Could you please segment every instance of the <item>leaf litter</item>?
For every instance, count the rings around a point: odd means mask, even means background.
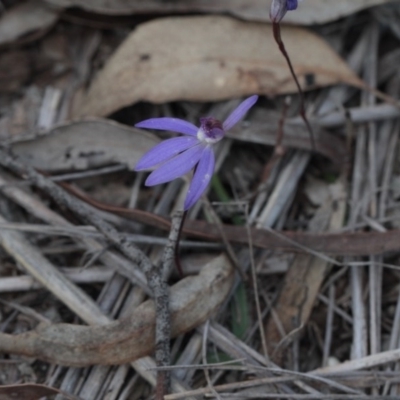
[[[175,116],[197,124],[199,116],[214,115],[222,121],[242,97],[256,92],[264,96],[255,108],[217,149],[217,179],[207,193],[222,224],[211,223],[209,211],[200,204],[192,209],[183,232],[188,245],[181,249],[185,277],[173,273],[169,280],[172,301],[181,307],[177,326],[173,316],[173,365],[182,366],[173,377],[169,400],[212,393],[198,360],[216,364],[208,372],[220,396],[282,396],[290,392],[294,398],[308,391],[319,398],[396,398],[398,394],[399,248],[399,110],[357,90],[359,78],[394,98],[399,98],[399,71],[393,65],[398,49],[395,15],[400,15],[398,2],[374,1],[304,1],[297,13],[288,13],[284,23],[312,25],[308,28],[283,26],[283,37],[306,94],[307,112],[316,134],[316,149],[312,154],[307,132],[298,117],[299,100],[285,65],[271,38],[265,2],[229,2],[85,1],[85,10],[109,18],[111,28],[104,30],[74,23],[64,8],[83,6],[72,1],[6,2],[0,20],[2,51],[0,106],[0,134],[3,141],[27,165],[58,181],[77,200],[90,205],[90,211],[145,249],[154,265],[161,265],[161,244],[171,226],[172,212],[182,203],[188,181],[182,180],[150,189],[143,186],[145,174],[131,172],[138,158],[168,133],[151,134],[131,127],[134,123],[150,117]],[[0,173],[2,244],[0,286],[4,288],[0,340],[4,366],[10,372],[1,376],[0,392],[3,396],[49,395],[63,389],[71,398],[102,399],[151,398],[155,381],[153,314],[146,278],[136,264],[85,223],[85,219],[43,189],[30,187],[39,183],[11,173],[5,152]],[[230,243],[237,264],[249,275],[249,244],[253,245],[263,325],[269,358],[263,356],[252,286],[249,281],[232,283],[231,261],[211,247],[195,247],[194,240],[206,240],[211,244]],[[146,15],[148,22],[133,19],[121,27],[114,27],[116,15]],[[283,114],[283,139],[279,151],[272,151]],[[128,347],[116,345],[117,340],[127,340]],[[199,324],[212,315],[209,327]],[[62,368],[67,364],[85,368]],[[173,298],[181,290],[179,301]]]

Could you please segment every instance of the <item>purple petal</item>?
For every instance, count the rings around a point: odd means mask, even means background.
[[[136,171],[138,171],[151,168],[166,161],[171,158],[175,156],[181,152],[190,148],[194,146],[199,142],[197,138],[185,136],[168,139],[162,142],[154,147],[143,156],[138,162],[135,168]]]
[[[212,177],[214,170],[215,160],[213,151],[211,147],[207,147],[204,151],[198,164],[189,188],[185,201],[184,206],[184,210],[186,210],[193,206],[199,199],[206,189]]]
[[[184,152],[167,161],[163,164],[156,170],[150,174],[145,183],[146,186],[152,186],[163,183],[171,181],[179,177],[184,175],[192,169],[199,161],[204,150],[204,146],[200,144],[190,148]]]
[[[298,0],[287,0],[287,10],[289,11],[297,9],[298,5]]]
[[[287,0],[272,0],[270,11],[270,17],[273,23],[278,23],[282,20],[285,15],[287,11]]]
[[[224,130],[226,131],[233,127],[234,125],[242,119],[251,107],[255,104],[258,99],[258,95],[255,95],[248,98],[241,103],[239,105],[228,117],[223,124]]]
[[[183,120],[174,118],[163,117],[165,118],[154,118],[143,121],[136,124],[135,127],[142,128],[150,129],[171,131],[184,134],[193,136],[197,135],[198,128],[193,124]]]

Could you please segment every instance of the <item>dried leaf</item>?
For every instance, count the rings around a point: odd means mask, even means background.
[[[81,170],[98,167],[113,163],[121,163],[133,167],[144,153],[160,141],[156,136],[148,132],[129,127],[107,120],[85,120],[55,127],[47,133],[14,142],[12,146],[13,151],[27,162],[31,166],[51,172],[63,170]]]
[[[37,0],[32,0],[18,5],[5,13],[3,15],[0,20],[0,46],[13,42],[24,36],[23,41],[26,42],[35,39],[45,33],[58,19],[58,12],[48,6]]]
[[[75,397],[57,389],[53,388],[43,385],[33,384],[20,384],[18,385],[14,385],[0,386],[0,400],[38,400],[46,396],[62,394],[65,398],[73,400],[78,398]]]
[[[45,0],[50,4],[60,7],[78,7],[91,12],[110,15],[149,14],[155,13],[162,14],[199,12],[208,13],[229,13],[244,19],[256,21],[269,21],[269,7],[271,0],[267,1],[263,0],[221,0],[217,1],[213,0],[176,0],[168,2],[164,2],[159,0],[148,0],[144,1],[130,0],[87,0],[83,2],[80,0]],[[303,2],[296,12],[292,13],[288,13],[285,17],[284,22],[300,24],[307,24],[324,23],[349,15],[362,9],[376,5],[387,3],[389,0],[309,0]]]
[[[130,316],[106,325],[92,326],[85,326],[69,324],[42,324],[32,331],[16,335],[0,333],[0,350],[3,353],[22,354],[62,365],[85,366],[96,364],[110,365],[127,363],[149,354],[153,351],[155,343],[155,315],[154,304],[153,300],[148,300],[133,311]],[[199,275],[185,278],[171,287],[170,296],[171,326],[173,338],[199,325],[212,315],[229,294],[234,280],[234,269],[226,256],[221,255],[205,266]]]
[[[140,101],[148,101],[156,103],[178,100],[203,101],[215,101],[257,93],[271,95],[297,91],[286,64],[273,39],[270,27],[263,24],[238,21],[228,17],[208,16],[203,17],[169,18],[155,20],[140,26],[120,46],[94,81],[88,92],[75,102],[73,116],[89,115],[104,116],[130,104]],[[335,84],[339,82],[358,82],[354,74],[333,50],[321,38],[306,30],[295,27],[289,27],[284,31],[285,42],[300,80],[306,82],[305,77],[312,77],[313,85],[308,88]]]

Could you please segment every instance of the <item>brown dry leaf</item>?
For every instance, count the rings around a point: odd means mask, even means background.
[[[46,396],[62,394],[65,398],[73,400],[78,398],[68,394],[60,390],[43,385],[35,384],[21,384],[19,385],[14,385],[0,386],[0,400],[38,400]]]
[[[3,14],[0,20],[0,46],[13,42],[24,36],[23,41],[24,42],[38,38],[54,25],[58,18],[59,13],[45,4],[37,0],[32,0],[18,5]]]
[[[221,0],[217,1],[213,0],[176,0],[169,2],[165,2],[158,0],[148,0],[144,1],[130,0],[87,0],[83,2],[80,0],[45,0],[50,4],[60,7],[79,7],[87,11],[103,14],[113,15],[144,14],[161,13],[165,14],[170,13],[186,13],[193,12],[216,13],[229,13],[244,19],[256,21],[269,21],[269,7],[271,0],[267,1],[263,0]],[[299,24],[305,24],[324,23],[349,15],[362,9],[376,5],[387,3],[390,0],[308,0],[303,2],[297,11],[292,13],[288,13],[284,21]]]
[[[110,365],[127,363],[149,354],[153,351],[155,343],[155,312],[153,300],[148,300],[135,309],[128,317],[105,325],[87,326],[68,324],[41,324],[35,330],[16,335],[0,333],[0,350],[3,353],[22,354],[62,365],[85,366],[96,364]],[[210,317],[226,299],[230,292],[234,279],[234,268],[226,256],[221,255],[207,264],[197,276],[186,277],[170,288],[171,336],[175,337],[198,326]]]
[[[18,139],[12,145],[13,151],[30,165],[36,168],[52,172],[63,170],[81,170],[98,167],[113,163],[127,164],[131,169],[143,154],[160,141],[156,136],[148,132],[130,127],[107,120],[88,120],[70,123],[53,128],[49,132],[28,138]]]
[[[139,101],[147,101],[158,103],[179,100],[202,101],[214,101],[258,93],[272,95],[297,91],[286,64],[273,39],[270,26],[259,23],[238,21],[228,17],[208,16],[203,17],[169,18],[155,20],[141,25],[125,40],[95,79],[87,93],[77,98],[74,105],[73,116],[78,117],[87,115],[104,116],[123,107]],[[297,74],[301,82],[305,81],[305,76],[312,76],[314,84],[311,88],[335,84],[339,82],[358,83],[357,78],[340,57],[320,38],[307,30],[295,27],[288,27],[284,32],[285,43],[290,54]]]

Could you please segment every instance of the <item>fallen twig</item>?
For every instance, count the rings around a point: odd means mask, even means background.
[[[271,230],[250,228],[251,238],[255,247],[267,249],[300,252],[306,252],[305,248],[325,254],[348,256],[356,256],[370,254],[382,254],[388,252],[400,250],[399,240],[400,236],[400,230],[393,230],[386,232],[323,233],[297,232],[288,231],[275,233]],[[67,188],[72,193],[100,210],[107,211],[129,219],[165,230],[169,230],[171,222],[167,218],[145,211],[120,207],[102,203],[91,198],[79,190],[63,183],[63,187]],[[197,220],[187,220],[181,232],[191,236],[216,241],[221,241],[222,237],[218,228],[213,224]],[[247,228],[240,226],[221,224],[222,228],[226,237],[230,242],[247,245],[248,243]]]

